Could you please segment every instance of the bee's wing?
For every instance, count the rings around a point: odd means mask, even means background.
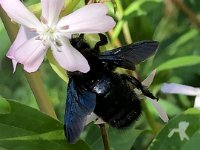
[[[81,91],[77,89],[76,85],[73,80],[74,79],[70,79],[69,81],[67,95],[66,107],[65,116],[65,134],[69,143],[75,143],[79,137],[81,132],[83,129],[85,125],[87,117],[94,109],[96,104],[96,96],[94,93],[87,91]]]
[[[155,54],[156,50],[158,46],[158,42],[154,41],[141,41],[136,43],[135,43],[121,47],[114,49],[113,50],[104,52],[99,54],[98,58],[104,62],[111,64],[115,66],[133,70],[135,67],[135,65],[145,60],[154,54]]]

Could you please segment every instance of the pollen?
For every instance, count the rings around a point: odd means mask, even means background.
[[[46,24],[43,24],[43,28],[39,31],[36,32],[39,34],[39,38],[38,39],[43,41],[44,46],[45,45],[49,45],[54,44],[56,46],[62,46],[60,40],[60,35],[61,37],[60,31],[59,33],[56,27],[51,27]]]

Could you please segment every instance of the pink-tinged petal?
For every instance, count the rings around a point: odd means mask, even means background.
[[[199,91],[199,90],[200,89],[189,86],[179,84],[173,83],[166,83],[162,86],[161,90],[163,93],[167,93],[178,94],[182,94],[187,95],[196,96]]]
[[[62,39],[61,42],[62,46],[58,46],[52,45],[51,47],[53,51],[53,55],[59,64],[60,66],[69,71],[73,72],[75,71],[79,71],[85,73],[89,71],[90,69],[89,65],[87,61],[82,54],[75,49],[70,43],[67,39]]]
[[[156,70],[153,70],[150,74],[146,79],[142,81],[142,84],[147,87],[149,87],[152,83],[156,73]]]
[[[164,122],[168,122],[169,119],[165,110],[162,108],[158,102],[158,101],[151,99],[147,97],[147,100],[150,101],[157,111],[159,116]]]
[[[33,57],[32,60],[28,61],[30,62],[26,64],[24,64],[24,70],[26,70],[28,72],[33,72],[37,71],[40,66],[41,65],[43,61],[45,56],[46,56],[47,50],[46,48],[45,50],[39,51],[38,52],[34,57],[32,56]]]
[[[13,72],[15,72],[16,68],[17,62],[14,57],[14,54],[17,48],[23,44],[24,42],[28,40],[25,29],[23,26],[21,26],[18,33],[16,38],[15,40],[8,51],[6,55],[8,58],[12,59],[13,67]]]
[[[53,26],[51,25],[56,25],[56,24],[58,20],[59,15],[64,5],[64,0],[41,0],[42,8],[42,16],[48,21],[48,25]]]
[[[65,32],[70,33],[97,33],[106,32],[111,29],[115,26],[115,22],[112,17],[106,15],[106,14],[108,11],[108,9],[105,4],[99,3],[92,4],[88,5],[87,5],[64,17],[58,22],[57,27],[61,29],[62,29],[66,27],[66,29],[61,31]]]
[[[24,6],[20,0],[2,0],[1,3],[2,8],[3,8],[10,18],[14,21],[20,24],[28,27],[29,28],[41,28],[42,26],[39,20],[35,17],[33,13],[32,13]]]
[[[200,95],[197,95],[195,99],[194,106],[194,108],[200,109]]]
[[[19,30],[15,40],[8,51],[7,55],[6,56],[11,59],[14,59],[14,52],[25,42],[31,38],[37,35],[35,34],[34,34],[27,29],[26,27],[22,26],[21,26]]]
[[[24,69],[28,72],[33,72],[37,70],[42,62],[47,51],[48,47],[44,45],[43,44],[41,40],[37,40],[38,38],[39,37],[34,37],[29,40],[21,45],[15,52],[14,57],[16,61],[24,65]]]
[[[18,33],[16,38],[12,45],[11,46],[6,55],[8,58],[12,59],[13,67],[13,71],[14,73],[16,68],[17,62],[14,57],[14,54],[17,49],[25,42],[29,39],[35,36],[35,34],[34,34],[27,29],[26,27],[22,26],[21,26]]]

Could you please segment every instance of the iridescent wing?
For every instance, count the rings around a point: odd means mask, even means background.
[[[69,143],[75,143],[78,139],[81,133],[81,132],[84,128],[86,122],[87,116],[88,115],[94,110],[96,102],[96,94],[93,93],[88,91],[81,91],[81,90],[77,88],[76,84],[75,84],[73,79],[70,79],[69,81],[67,95],[66,107],[65,116],[65,124],[64,128],[65,130],[65,134]]]
[[[154,41],[142,41],[138,42],[121,47],[108,51],[101,53],[98,56],[99,59],[106,63],[112,64],[113,65],[117,67],[121,67],[126,69],[130,69],[133,70],[137,64],[138,64],[145,60],[151,56],[155,54],[156,50],[158,47],[158,42]]]

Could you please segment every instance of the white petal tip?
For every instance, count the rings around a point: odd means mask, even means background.
[[[96,114],[92,113],[91,114],[87,116],[86,125],[87,125],[92,122],[96,122],[94,121],[98,120],[98,116]]]
[[[156,74],[156,69],[152,71],[149,75],[142,83],[143,85],[149,87],[151,85]]]
[[[194,108],[199,109],[200,109],[200,95],[197,95],[195,99],[194,106]]]
[[[17,62],[14,60],[12,60],[13,68],[13,73],[15,73],[17,65]]]
[[[72,72],[78,71],[84,73],[85,73],[89,72],[90,68],[88,64],[83,66],[84,65],[79,65],[78,67],[75,63],[74,65],[70,65],[72,66],[69,65],[63,69],[67,69],[65,70]]]
[[[99,119],[95,122],[93,123],[96,124],[103,124],[107,123],[100,118],[97,118]]]
[[[163,121],[163,122],[167,123],[169,120],[169,119],[166,112],[160,105],[157,100],[152,100],[154,99],[147,98],[148,101],[150,101],[157,111],[159,116]]]
[[[193,87],[191,86],[185,85],[174,83],[164,83],[161,89],[162,92],[165,93],[177,94],[181,94],[195,96],[199,93],[200,89],[198,88]]]
[[[161,117],[160,115],[160,117],[164,123],[168,123],[169,119],[167,115],[165,115]]]
[[[171,91],[171,90],[173,86],[172,84],[168,83],[164,83],[162,87],[161,88],[161,92],[166,93],[172,92]]]
[[[86,61],[82,64],[78,65],[77,69],[75,69],[83,73],[86,73],[90,71],[90,67],[87,61]]]
[[[12,60],[13,69],[13,73],[15,73],[17,65],[17,62],[12,55],[9,55],[8,52],[6,56],[8,56],[6,57]]]

